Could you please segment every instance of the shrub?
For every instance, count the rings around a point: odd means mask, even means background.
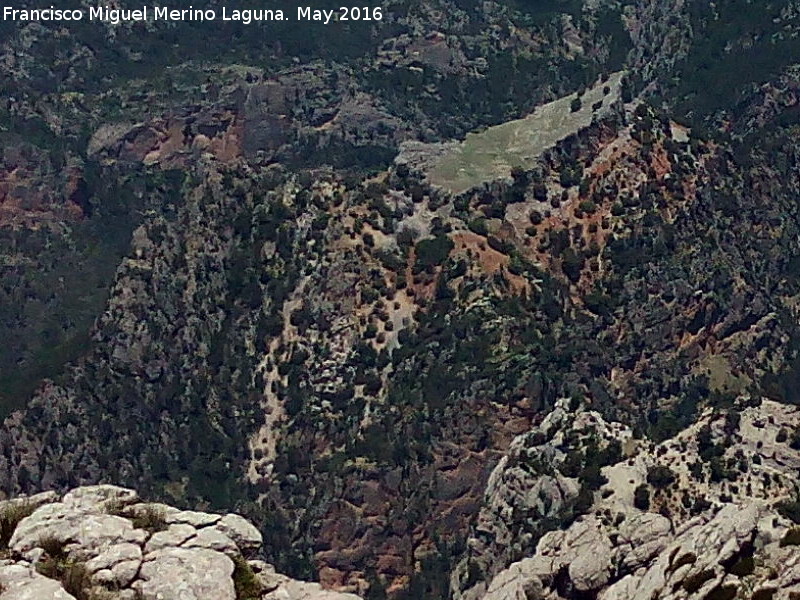
[[[589,311],[597,315],[607,315],[611,313],[613,309],[613,301],[611,297],[603,293],[601,289],[596,288],[584,297],[584,304]]]
[[[544,182],[540,181],[536,181],[533,186],[533,195],[535,199],[541,202],[546,201],[548,197],[547,188]]]
[[[645,511],[650,508],[650,495],[648,486],[645,484],[641,484],[635,489],[634,494],[634,505],[637,509]]]
[[[597,490],[608,481],[606,477],[601,474],[600,466],[595,464],[589,464],[581,472],[578,479],[590,490]]]
[[[583,259],[571,248],[566,248],[562,257],[562,270],[569,280],[575,283],[580,279],[581,271],[583,267]]]
[[[37,546],[42,549],[49,558],[54,559],[62,559],[66,557],[64,549],[65,545],[65,542],[53,536],[44,536],[37,542]]]
[[[712,505],[706,498],[702,497],[696,497],[691,510],[691,515],[697,515],[702,513],[710,509]]]
[[[97,600],[98,596],[92,592],[92,583],[90,574],[83,562],[69,559],[68,554],[65,550],[66,543],[62,540],[53,536],[45,536],[37,541],[37,546],[43,550],[44,554],[35,567],[40,574],[46,577],[60,581],[65,591],[77,600]]]
[[[60,577],[59,578],[66,592],[72,595],[78,600],[94,600],[90,590],[92,586],[91,578],[89,572],[84,563],[80,562],[67,562],[64,566]]]
[[[564,166],[559,174],[559,180],[562,187],[566,188],[570,188],[580,183],[582,176],[582,171],[580,167],[574,167]]]
[[[478,218],[469,222],[468,226],[471,231],[479,235],[484,236],[488,235],[488,229],[486,224],[486,220],[482,218]]]
[[[135,528],[143,529],[151,533],[165,530],[167,526],[163,509],[148,505],[146,505],[138,510],[132,519],[132,523]]]
[[[416,246],[416,262],[415,267],[418,272],[427,268],[442,264],[454,247],[454,243],[446,235],[441,235],[431,239],[426,239],[419,242]]]
[[[259,600],[265,591],[249,564],[243,557],[236,557],[234,560],[234,567],[233,578],[236,596],[236,600]]]
[[[369,286],[365,286],[361,291],[361,298],[363,303],[367,304],[371,304],[378,300],[379,294],[375,289]]]
[[[375,254],[385,268],[393,272],[398,272],[405,268],[405,260],[400,256],[394,252],[383,250],[378,250]]]
[[[0,511],[0,549],[6,549],[11,538],[16,528],[20,521],[33,513],[36,507],[31,503],[23,501],[10,504]]]
[[[663,489],[672,484],[675,480],[675,476],[671,469],[667,467],[659,465],[648,468],[647,481],[654,487],[658,489]]]
[[[522,167],[516,166],[511,169],[511,175],[513,179],[515,187],[524,189],[529,185],[530,179],[528,174]]]

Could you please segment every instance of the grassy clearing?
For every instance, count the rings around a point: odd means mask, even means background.
[[[431,183],[448,189],[457,194],[488,181],[508,177],[513,167],[529,168],[534,160],[545,150],[561,140],[590,125],[594,116],[601,113],[618,100],[623,72],[616,72],[607,81],[599,83],[585,92],[576,104],[577,95],[573,94],[539,107],[529,116],[489,128],[479,133],[468,134],[465,140],[435,162],[427,175]]]

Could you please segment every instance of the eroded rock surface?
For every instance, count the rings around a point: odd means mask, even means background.
[[[620,533],[624,526],[616,528],[593,517],[582,519],[565,531],[548,534],[541,539],[535,555],[513,564],[495,577],[481,598],[485,600],[507,600],[521,598],[556,600],[591,594],[600,600],[632,600],[640,598],[679,599],[730,598],[793,598],[800,588],[796,549],[792,544],[792,524],[762,502],[731,504],[693,519],[675,531],[662,531],[657,543],[630,561],[632,548]],[[629,528],[638,536],[646,537],[661,529],[648,521],[640,521]]]
[[[0,502],[0,513],[14,528],[0,561],[0,600],[75,600],[77,594],[83,597],[125,600],[256,600],[358,600],[356,595],[323,590],[318,584],[300,582],[276,573],[271,566],[253,558],[262,546],[261,535],[250,522],[235,514],[224,515],[181,510],[162,504],[142,502],[135,491],[110,485],[98,485],[74,489],[61,497],[51,492]]]
[[[785,429],[797,425],[797,409],[766,400],[719,410],[708,410],[690,427],[660,444],[633,439],[629,430],[608,423],[595,413],[580,410],[568,419],[562,403],[532,432],[519,437],[493,473],[485,506],[504,506],[498,499],[516,498],[509,509],[482,512],[483,521],[469,542],[470,554],[454,573],[452,585],[456,597],[484,600],[561,600],[590,597],[600,600],[748,598],[791,599],[800,594],[800,570],[796,545],[800,542],[800,529],[794,521],[795,493],[790,482],[796,470],[798,450],[785,439]],[[542,482],[571,469],[561,450],[584,456],[579,462],[582,491],[589,503],[569,525],[547,522],[547,514],[521,510],[526,505],[514,493],[519,487],[509,471],[523,467],[528,474],[527,490],[541,489]],[[624,454],[600,468],[594,490],[586,491],[591,452],[582,450],[604,439],[599,448],[610,447],[615,436]],[[515,552],[527,554],[499,571],[492,570]],[[535,547],[527,550],[522,535],[535,537]],[[479,573],[494,573],[484,581],[474,581]],[[563,503],[554,513],[563,516],[569,504]],[[536,537],[537,527],[551,530]],[[497,552],[506,545],[510,551]]]

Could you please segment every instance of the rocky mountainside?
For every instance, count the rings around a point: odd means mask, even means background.
[[[470,550],[453,571],[454,598],[481,600],[566,600],[577,598],[632,600],[645,597],[694,599],[723,598],[792,599],[800,590],[800,568],[796,546],[800,544],[800,503],[794,501],[800,446],[786,436],[787,428],[800,428],[800,411],[771,401],[705,411],[694,425],[660,444],[636,439],[628,428],[606,422],[597,412],[577,409],[561,401],[536,428],[516,438],[489,478],[484,505],[467,545]],[[318,583],[303,583],[275,573],[274,567],[256,558],[263,542],[259,530],[242,517],[177,509],[163,504],[143,502],[133,490],[107,485],[77,488],[62,496],[49,491],[0,503],[0,600],[47,598],[62,600],[159,600],[163,598],[254,600],[358,600],[356,595],[321,590]],[[581,516],[568,524],[563,519],[582,502]],[[585,484],[598,493],[581,497]]]
[[[632,598],[647,585],[655,598],[791,598],[798,511],[800,328],[799,77],[800,5],[795,1],[548,0],[498,3],[469,0],[389,0],[381,23],[315,28],[154,23],[111,26],[3,22],[0,81],[0,326],[0,492],[48,500],[38,510],[115,524],[127,532],[119,562],[86,574],[94,592],[150,593],[161,584],[147,573],[148,531],[136,525],[136,498],[113,487],[65,493],[104,482],[136,488],[143,497],[186,509],[241,514],[258,529],[263,545],[246,548],[216,525],[169,542],[176,553],[213,551],[223,590],[242,555],[267,593],[320,593],[268,570],[368,599]],[[67,565],[95,560],[109,549],[80,537],[46,555],[14,543],[25,518],[8,533],[12,575],[53,587]],[[111,568],[131,560],[140,566],[124,585]],[[172,557],[168,569],[193,571],[201,563]],[[97,555],[68,554],[69,543],[96,549]],[[208,535],[218,547],[192,546]]]
[[[599,517],[578,522],[565,531],[544,535],[537,547],[535,556],[513,564],[495,577],[482,597],[486,600],[528,598],[540,600],[593,597],[603,600],[631,600],[640,598],[689,599],[724,598],[793,598],[800,588],[796,543],[800,530],[790,526],[771,509],[759,502],[742,505],[730,504],[713,515],[701,515],[674,530],[666,518],[648,513],[641,515],[616,514],[617,525]]]
[[[629,429],[607,422],[595,411],[575,410],[563,402],[532,431],[518,437],[493,472],[487,487],[484,506],[467,543],[469,551],[453,573],[454,597],[468,599],[535,598],[539,599],[602,598],[789,598],[800,590],[800,575],[797,571],[796,478],[800,446],[787,437],[787,428],[796,429],[800,415],[796,408],[769,401],[704,412],[693,425],[660,444],[634,438]],[[563,518],[583,503],[582,515],[569,524]],[[586,486],[594,493],[581,497]]]

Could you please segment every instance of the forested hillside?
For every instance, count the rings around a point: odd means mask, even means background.
[[[236,510],[256,524],[265,538],[261,554],[281,572],[371,599],[501,599],[514,582],[544,598],[637,598],[622,578],[660,565],[658,552],[630,559],[622,520],[665,528],[674,544],[685,543],[681,526],[741,531],[741,554],[680,580],[690,598],[743,598],[767,579],[735,568],[759,536],[796,535],[800,422],[799,228],[800,3],[792,1],[529,0],[387,0],[382,21],[324,25],[262,24],[2,24],[0,91],[0,373],[0,490],[8,496],[105,482],[132,487],[152,498],[200,510]],[[578,558],[556,551],[597,519],[602,535],[588,554],[613,555],[615,563],[588,575],[565,568]],[[749,522],[766,514],[783,521],[776,531]],[[783,564],[770,553],[760,563]]]

